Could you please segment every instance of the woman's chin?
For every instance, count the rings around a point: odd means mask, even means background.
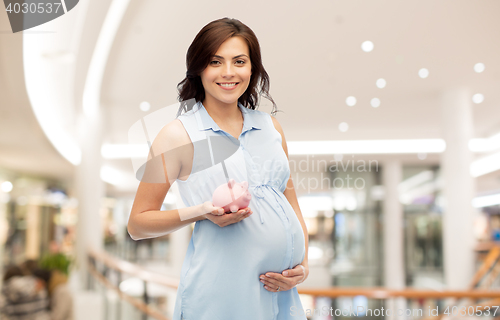
[[[237,96],[237,97],[230,99],[227,98],[223,99],[218,99],[219,102],[223,104],[231,105],[235,103],[237,103],[238,100],[240,96]]]

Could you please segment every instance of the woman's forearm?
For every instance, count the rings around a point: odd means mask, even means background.
[[[185,226],[197,221],[206,219],[203,204],[186,208],[164,211],[154,210],[137,213],[132,213],[129,219],[128,226],[128,232],[133,240],[140,240],[149,238],[153,238],[165,235],[175,231]]]

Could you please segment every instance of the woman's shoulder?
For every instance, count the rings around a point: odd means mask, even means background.
[[[168,123],[161,129],[156,138],[154,142],[174,147],[187,144],[191,142],[188,134],[183,125],[181,121],[178,118],[173,120]]]
[[[271,116],[268,113],[257,109],[246,108],[245,106],[245,110],[246,109],[248,113],[258,116],[260,116],[264,117],[267,116]]]
[[[185,119],[192,118],[195,114],[197,112],[198,112],[200,107],[198,103],[197,103],[190,109],[181,113],[181,114],[177,116],[177,119],[181,119],[183,122]]]
[[[279,122],[275,116],[266,112],[265,112],[258,110],[254,110],[248,109],[250,110],[249,112],[255,120],[258,123],[263,127],[265,127],[272,128],[279,132],[282,136],[284,135],[283,130]]]
[[[247,108],[246,107],[247,113],[251,117],[254,122],[256,122],[262,126],[264,126],[268,125],[272,123],[272,116],[268,113],[260,110]]]
[[[275,116],[263,111],[257,110],[248,109],[248,113],[252,115],[253,118],[263,126],[268,125],[275,128],[278,132],[282,133],[282,128],[280,124]]]

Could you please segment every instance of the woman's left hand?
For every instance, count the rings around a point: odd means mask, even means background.
[[[269,291],[273,292],[284,291],[289,290],[293,288],[298,284],[304,281],[307,277],[309,273],[309,269],[307,265],[305,266],[300,264],[292,269],[285,270],[281,273],[268,272],[265,274],[260,276],[260,281],[264,284],[264,288]]]

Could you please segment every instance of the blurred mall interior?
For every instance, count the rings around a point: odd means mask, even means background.
[[[147,154],[147,138],[133,136],[134,128],[153,121],[150,136],[176,117],[171,111],[177,111],[177,85],[186,75],[186,51],[198,31],[210,21],[224,17],[236,18],[250,27],[259,39],[264,65],[271,79],[270,92],[280,111],[276,116],[283,128],[288,146],[291,174],[309,236],[309,277],[297,287],[305,311],[327,307],[342,311],[350,308],[406,310],[400,314],[359,314],[370,319],[425,319],[429,310],[439,307],[439,317],[495,317],[494,307],[500,305],[499,281],[500,265],[500,41],[500,1],[441,0],[402,1],[398,0],[258,1],[177,2],[154,0],[83,0],[56,19],[23,31],[13,33],[7,12],[0,12],[0,242],[0,267],[3,275],[9,267],[33,258],[48,268],[60,268],[67,276],[67,284],[72,295],[74,319],[171,319],[182,265],[194,224],[158,238],[133,241],[126,229],[138,183],[136,176],[138,165]],[[164,201],[162,210],[181,208],[183,204],[174,183]],[[307,319],[352,319],[352,314],[307,314]],[[270,113],[272,104],[263,97],[258,110]],[[457,310],[468,310],[470,305],[474,310],[460,316]]]

